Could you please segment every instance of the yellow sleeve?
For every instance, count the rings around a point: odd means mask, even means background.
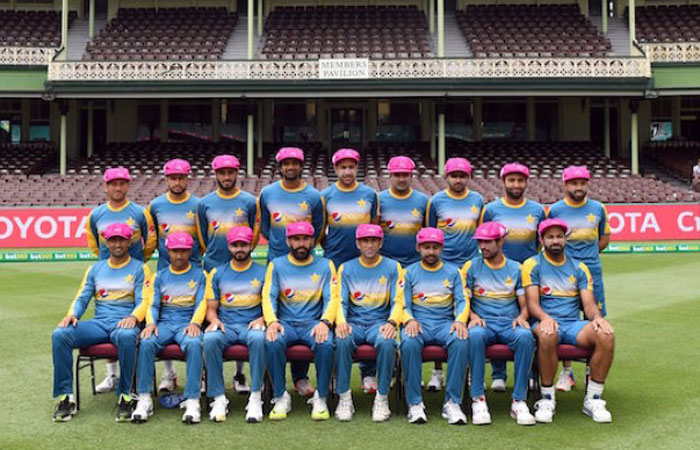
[[[314,245],[315,246],[319,245],[323,240],[324,239],[326,234],[327,220],[327,216],[325,198],[321,195],[321,200],[323,212],[323,219],[322,224],[321,231],[319,234],[319,236]]]
[[[460,315],[456,317],[456,321],[462,322],[466,324],[469,318],[470,312],[470,303],[471,299],[469,294],[467,292],[465,278],[460,274],[459,278],[465,301],[465,305],[464,309]]]
[[[323,314],[321,320],[329,320],[332,324],[335,320],[338,312],[339,307],[338,303],[340,296],[337,292],[338,287],[337,280],[337,273],[333,262],[330,259],[328,262],[331,274],[330,289],[330,300],[327,305]]]
[[[267,268],[262,293],[262,303],[263,315],[266,325],[269,325],[278,320],[273,307],[272,302],[277,300],[277,298],[273,299],[271,298],[272,294],[272,284],[274,267],[274,263],[270,262]]]
[[[584,272],[587,280],[587,290],[593,292],[593,282],[591,274],[589,269],[585,263],[581,262],[579,264],[580,269]]]
[[[157,273],[152,276],[150,293],[149,294],[149,299],[148,304],[146,308],[145,320],[147,325],[153,324],[155,323],[154,319],[152,315],[152,309],[154,298],[154,288],[157,276]]]
[[[398,325],[402,323],[405,313],[404,294],[405,276],[405,272],[398,261],[397,266],[398,275],[395,288],[394,306],[389,319],[393,321]]]
[[[145,261],[148,261],[154,252],[157,247],[158,243],[157,235],[152,217],[148,209],[144,209],[143,213],[145,217],[147,226],[147,235],[145,236],[144,253],[144,257]]]
[[[132,311],[132,315],[142,322],[146,316],[147,312],[152,304],[153,298],[153,283],[155,276],[150,270],[146,264],[142,265],[144,280],[142,287],[141,295],[142,299],[140,304]]]
[[[470,261],[465,262],[465,263],[460,270],[460,274],[465,288],[465,298],[469,299],[470,300],[472,293],[471,289],[468,287],[467,282],[468,271],[470,270],[472,263],[471,259]]]
[[[254,235],[252,244],[252,248],[255,249],[259,241],[261,230],[261,216],[260,201],[258,197],[256,200],[256,213],[255,224],[253,230],[253,235]],[[198,232],[200,227],[197,227]],[[201,241],[201,234],[200,239]]]
[[[197,234],[197,238],[199,242],[199,246],[202,256],[205,252],[207,247],[202,233],[201,226],[199,211],[198,207],[198,211],[195,217],[195,226]]]
[[[430,197],[426,206],[426,210],[424,220],[424,227],[430,227],[429,220],[430,215],[430,211],[432,204],[432,196],[431,199]]]
[[[192,318],[190,322],[201,326],[205,319],[208,306],[208,302],[206,292],[204,298],[202,298],[194,312]],[[210,284],[210,274],[206,274],[206,286],[208,287]],[[211,271],[214,272],[214,270]]]
[[[533,258],[528,258],[522,265],[522,269],[521,273],[522,279],[522,284],[523,288],[529,287],[529,286],[533,285],[531,274],[533,270],[537,264],[537,261]]]
[[[99,252],[98,237],[93,234],[91,226],[92,214],[93,210],[91,210],[88,216],[86,223],[86,233],[88,245],[90,249],[95,255],[99,257]]]
[[[483,206],[485,207],[482,207],[480,215],[478,221],[477,225],[479,225],[483,224],[484,215],[486,210],[486,205]]]
[[[342,304],[343,300],[342,295],[342,276],[344,269],[344,264],[341,264],[338,270],[337,275],[337,287],[334,295],[338,297],[336,301],[337,305],[337,311],[334,322],[336,325],[346,323],[346,319],[344,315]]]
[[[212,301],[219,300],[215,298],[213,286],[213,277],[217,270],[218,269],[214,268],[208,273],[205,272],[206,280],[204,299],[206,301]]]

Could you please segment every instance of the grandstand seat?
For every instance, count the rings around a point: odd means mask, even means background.
[[[59,47],[61,39],[61,13],[56,11],[28,11],[0,10],[0,47]],[[76,11],[70,11],[69,16],[69,27],[77,16]]]
[[[644,43],[687,42],[700,42],[700,5],[661,5],[659,6],[640,6],[635,9],[636,29],[636,37],[639,42]]]

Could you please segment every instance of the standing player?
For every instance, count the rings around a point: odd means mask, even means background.
[[[265,187],[261,192],[259,199],[259,206],[261,217],[260,223],[262,234],[269,241],[268,252],[268,262],[280,256],[287,255],[289,250],[285,234],[286,226],[292,223],[304,221],[312,223],[314,231],[314,239],[313,246],[319,243],[325,226],[325,220],[323,199],[321,195],[314,187],[309,185],[301,178],[304,155],[301,149],[293,147],[282,147],[275,156],[281,176],[281,180]],[[296,392],[303,396],[308,397],[313,396],[314,390],[308,380],[308,371],[309,365],[305,363],[292,363],[292,373]]]
[[[190,259],[190,263],[195,267],[201,267],[202,265],[196,229],[196,218],[199,198],[193,195],[187,190],[191,168],[189,163],[182,159],[173,159],[165,163],[164,170],[167,192],[157,197],[149,204],[147,211],[151,214],[158,239],[158,247],[159,255],[157,268],[158,272],[170,266],[169,254],[166,247],[166,239],[168,235],[178,232],[184,232],[190,234],[194,239]],[[173,391],[177,385],[177,376],[172,361],[166,360],[164,364],[165,369],[162,375],[158,390]]]
[[[503,166],[500,173],[505,188],[505,196],[486,205],[482,212],[481,223],[492,221],[500,223],[507,227],[508,233],[503,248],[503,252],[507,258],[521,263],[538,253],[540,244],[538,239],[537,228],[540,223],[546,216],[543,206],[537,202],[526,198],[525,194],[530,173],[528,167],[518,163],[510,163]],[[506,386],[506,361],[497,361],[492,364],[493,373],[491,389],[496,392],[505,392]]]
[[[565,197],[550,207],[549,218],[559,218],[566,222],[570,230],[565,250],[568,255],[577,260],[585,263],[589,270],[593,280],[593,291],[594,297],[602,316],[606,316],[605,296],[601,263],[599,255],[608,245],[610,240],[610,227],[608,222],[606,209],[603,204],[587,197],[590,174],[586,167],[570,166],[563,171],[563,177]],[[575,385],[575,381],[570,361],[565,361],[555,389],[562,391],[569,391]]]
[[[505,226],[495,222],[484,222],[476,231],[474,238],[478,243],[482,254],[465,263],[462,269],[467,291],[471,295],[469,329],[469,362],[471,374],[472,420],[475,425],[490,424],[491,418],[484,394],[484,379],[486,346],[497,343],[506,344],[515,352],[515,380],[510,413],[519,425],[535,425],[535,420],[526,403],[529,371],[531,366],[535,347],[535,343],[528,321],[528,313],[524,289],[522,288],[520,264],[505,257],[502,250],[507,232]]]
[[[356,180],[360,157],[359,153],[352,149],[339,149],[332,157],[335,172],[338,176],[338,181],[321,192],[325,205],[325,213],[327,220],[327,232],[323,240],[324,256],[332,260],[335,266],[339,268],[341,264],[359,256],[360,252],[355,242],[355,232],[359,224],[378,223],[377,214],[379,205],[377,193],[371,188]],[[374,363],[360,363],[363,389],[367,393],[375,393],[377,388],[376,372]]]
[[[99,261],[88,268],[77,293],[66,314],[53,332],[52,343],[54,370],[54,396],[60,399],[53,416],[53,421],[68,421],[76,412],[76,405],[73,398],[73,349],[110,341],[118,347],[119,365],[122,375],[116,387],[118,402],[117,421],[130,421],[135,401],[131,398],[132,381],[135,364],[139,329],[137,325],[145,317],[150,287],[150,271],[144,263],[130,256],[129,249],[133,231],[127,224],[113,223],[105,227],[101,235],[110,257]],[[92,319],[80,321],[93,297],[95,298],[95,313]]]
[[[264,317],[268,328],[266,350],[267,366],[273,381],[273,408],[269,416],[271,420],[283,420],[291,410],[291,398],[286,389],[286,350],[289,345],[300,343],[308,346],[313,350],[317,377],[317,390],[309,401],[312,405],[312,420],[326,420],[330,418],[326,401],[328,394],[334,356],[332,324],[337,312],[337,281],[333,261],[312,255],[315,231],[310,222],[298,222],[287,225],[287,244],[291,250],[288,254],[275,258],[268,266],[264,283],[262,303]]]
[[[341,306],[336,319],[336,339],[337,373],[339,400],[335,413],[337,419],[343,421],[351,421],[354,411],[350,386],[353,353],[358,345],[365,344],[373,345],[376,349],[379,380],[378,387],[372,410],[372,419],[377,422],[388,420],[390,416],[388,397],[397,344],[396,340],[397,328],[403,315],[403,288],[404,284],[403,271],[400,264],[379,254],[383,238],[381,226],[370,224],[361,224],[356,231],[356,245],[362,255],[341,265],[338,271],[338,278]]]
[[[445,237],[445,245],[442,255],[443,260],[461,267],[466,262],[479,255],[476,241],[472,239],[484,206],[484,199],[479,193],[469,190],[468,183],[471,177],[472,168],[470,162],[464,158],[450,158],[445,165],[445,172],[448,188],[435,194],[428,202],[426,217],[426,225],[430,227],[436,227],[442,230]],[[441,363],[435,363],[435,369],[426,387],[430,391],[440,391],[444,382],[444,377],[441,367]]]
[[[157,246],[157,239],[152,219],[148,211],[139,205],[128,200],[127,196],[131,181],[131,177],[127,169],[122,167],[106,169],[103,175],[108,201],[92,210],[88,217],[86,231],[89,248],[102,260],[109,257],[109,253],[103,233],[107,226],[114,223],[127,224],[132,230],[129,254],[135,259],[147,262]],[[106,378],[95,387],[97,393],[105,393],[115,389],[119,381],[117,369],[117,362],[110,360],[106,365]]]
[[[425,220],[428,197],[421,192],[415,191],[411,188],[411,183],[415,166],[414,162],[409,158],[404,156],[395,156],[390,159],[388,166],[391,187],[379,193],[379,222],[384,232],[384,241],[381,251],[382,255],[397,261],[405,267],[420,260],[420,256],[415,245],[415,239]]]
[[[229,262],[231,258],[226,237],[229,230],[236,226],[247,226],[256,231],[253,246],[257,243],[257,227],[256,223],[259,213],[255,197],[249,193],[236,186],[237,177],[240,166],[239,160],[234,155],[218,155],[212,162],[212,167],[215,173],[217,184],[217,190],[203,197],[199,203],[196,223],[200,246],[204,253],[204,270],[208,272],[214,268]],[[243,362],[237,362],[233,383],[236,392],[243,394],[249,391],[243,371]]]
[[[261,422],[263,413],[261,391],[265,360],[265,344],[264,323],[262,316],[261,297],[266,268],[253,262],[250,255],[253,249],[254,233],[250,227],[232,227],[227,234],[227,241],[232,258],[230,262],[214,269],[208,274],[206,293],[208,326],[204,336],[204,354],[207,370],[207,396],[214,399],[209,415],[211,421],[225,422],[228,411],[228,402],[226,398],[223,377],[223,353],[227,347],[236,343],[247,345],[251,372],[251,391],[246,411],[246,422]]]
[[[441,260],[444,238],[442,231],[435,228],[424,228],[418,233],[416,247],[420,254],[421,261],[406,268],[404,292],[405,314],[400,346],[402,362],[405,371],[406,389],[406,399],[409,407],[408,418],[409,423],[425,423],[427,419],[422,399],[421,380],[422,352],[424,345],[439,345],[446,349],[448,357],[445,403],[443,404],[442,415],[450,424],[467,424],[467,419],[461,408],[461,404],[468,360],[468,332],[466,323],[469,315],[469,304],[462,278],[457,267]]]
[[[152,298],[146,316],[146,326],[140,335],[141,339],[138,357],[137,384],[138,402],[132,418],[135,423],[144,423],[153,412],[153,402],[151,396],[151,390],[155,367],[156,354],[169,344],[177,343],[186,355],[187,376],[184,394],[186,400],[180,405],[185,411],[181,420],[187,424],[199,423],[201,418],[200,401],[200,384],[202,376],[202,346],[201,327],[204,317],[204,308],[200,308],[202,312],[195,313],[203,300],[205,285],[205,276],[201,267],[191,264],[191,253],[195,242],[191,233],[182,231],[170,234],[166,239],[166,249],[170,262],[169,266],[157,272],[153,280]]]
[[[530,315],[539,322],[533,326],[537,341],[537,355],[540,372],[542,399],[535,404],[535,417],[538,422],[551,422],[556,409],[554,379],[558,362],[557,344],[568,344],[594,350],[589,363],[591,371],[582,411],[596,422],[611,422],[612,418],[602,397],[605,382],[614,355],[614,333],[612,327],[602,316],[593,296],[593,283],[587,265],[565,254],[567,224],[559,219],[548,219],[540,225],[539,230],[545,250],[523,264],[522,274]],[[581,320],[582,310],[588,320]]]

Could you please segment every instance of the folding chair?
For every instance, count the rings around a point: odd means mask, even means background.
[[[96,396],[95,376],[94,361],[104,359],[118,359],[118,349],[113,343],[101,343],[79,349],[76,361],[75,378],[76,404],[77,410],[80,410],[81,401],[80,386],[80,371],[86,367],[90,367],[92,393]]]
[[[589,379],[588,372],[589,374],[590,359],[593,353],[592,350],[568,344],[559,344],[557,347],[557,356],[559,361],[571,361],[585,363],[586,365],[586,370],[585,385],[587,390]],[[535,356],[533,366],[535,378],[535,387],[536,395],[539,395],[540,389],[540,383],[539,368],[537,364],[537,359]]]
[[[295,344],[287,347],[286,352],[286,358],[288,363],[295,362],[303,362],[314,363],[314,354],[311,348],[302,344]],[[265,379],[263,391],[263,403],[264,411],[269,411],[270,409],[271,401],[273,393],[273,385],[271,376],[266,368],[264,379]]]

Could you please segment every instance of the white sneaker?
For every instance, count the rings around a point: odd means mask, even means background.
[[[376,394],[378,387],[377,378],[373,376],[367,376],[362,378],[362,388],[365,394]]]
[[[269,414],[269,420],[282,420],[286,419],[288,413],[291,412],[292,408],[291,396],[286,390],[282,396],[272,399],[271,402],[274,405],[272,409]]]
[[[302,379],[295,382],[295,390],[297,394],[303,397],[310,397],[314,395],[315,389],[310,384],[308,379]]]
[[[201,410],[200,403],[199,399],[188,399],[181,403],[180,408],[185,410],[185,411],[182,417],[182,422],[189,424],[199,423],[201,420]]]
[[[151,415],[153,415],[153,404],[151,396],[148,394],[143,394],[139,396],[134,412],[132,414],[132,423],[142,423],[146,422]]]
[[[491,386],[491,391],[496,392],[505,392],[506,390],[506,381],[502,379],[493,379]]]
[[[340,421],[351,421],[353,417],[355,410],[351,395],[348,395],[347,398],[340,397],[338,404],[335,411],[335,418]]]
[[[228,406],[229,402],[225,395],[218,395],[210,405],[209,418],[211,421],[218,422],[222,422],[226,421],[227,416],[228,412]]]
[[[583,409],[583,413],[591,417],[595,422],[600,423],[612,423],[612,418],[611,414],[606,408],[606,401],[599,398],[591,398],[587,397],[584,401]]]
[[[548,398],[543,398],[534,404],[535,409],[535,418],[537,422],[546,423],[551,423],[554,415],[556,411],[556,401],[552,399]]]
[[[327,406],[326,399],[319,396],[318,391],[316,391],[313,396],[313,397],[308,400],[307,403],[312,405],[311,416],[312,420],[320,421],[323,420],[327,420],[331,417]]]
[[[119,377],[112,375],[107,375],[97,386],[96,384],[95,391],[98,393],[106,393],[115,390],[119,382]]]
[[[387,396],[380,397],[379,395],[376,395],[373,403],[372,410],[372,420],[375,422],[381,422],[386,421],[391,417],[391,412],[389,406],[389,401]]]
[[[473,401],[471,406],[472,412],[472,423],[475,425],[484,425],[491,424],[491,416],[484,396],[478,400]]]
[[[170,373],[164,372],[161,378],[161,380],[158,386],[158,391],[161,392],[161,391],[172,392],[177,388],[178,384],[177,374],[174,372]]]
[[[427,422],[427,417],[426,417],[424,404],[422,402],[418,404],[410,405],[409,406],[408,419],[409,423],[418,424],[423,424]]]
[[[238,394],[242,395],[250,393],[250,388],[247,382],[245,375],[242,373],[239,374],[235,374],[233,378],[233,385],[234,389]]]
[[[559,378],[555,386],[556,391],[569,392],[574,387],[576,383],[574,378],[573,371],[565,372],[563,369],[560,373]]]
[[[444,378],[442,370],[437,370],[433,370],[431,377],[427,385],[427,390],[430,392],[436,392],[441,390],[444,383]]]
[[[531,414],[527,405],[525,401],[513,401],[511,404],[510,414],[516,421],[517,425],[534,425],[536,421],[535,417]]]
[[[249,423],[258,423],[262,422],[263,416],[263,405],[261,397],[261,393],[257,392],[259,393],[256,395],[251,394],[249,398],[248,403],[246,407],[246,421]]]
[[[453,425],[460,424],[462,425],[467,423],[467,418],[458,404],[454,403],[452,398],[443,404],[442,417],[448,421],[448,423]]]

